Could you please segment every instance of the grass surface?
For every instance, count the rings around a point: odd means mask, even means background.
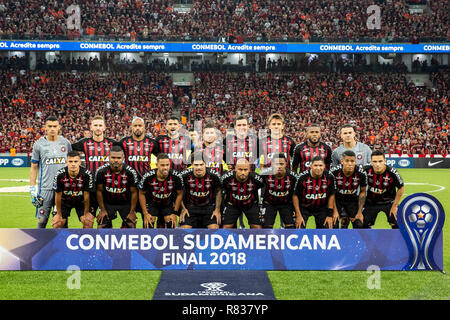
[[[438,272],[419,272],[381,271],[379,275],[379,288],[369,289],[368,285],[375,274],[362,271],[267,271],[277,299],[284,300],[308,300],[312,299],[329,300],[392,300],[422,299],[431,300],[450,300],[450,281],[448,275]],[[104,300],[125,299],[144,300],[151,299],[160,277],[160,271],[80,271],[80,289],[68,289],[67,284],[73,274],[62,271],[0,271],[0,299],[51,299],[88,300],[95,299]],[[406,183],[405,195],[420,192],[431,193],[442,203],[446,212],[450,213],[450,170],[442,169],[404,169],[399,171]],[[34,216],[34,208],[27,193],[0,193],[0,228],[35,228],[37,222]],[[9,182],[3,179],[21,179],[28,180],[29,168],[1,168],[0,173],[0,187],[27,185],[27,183]],[[444,226],[444,270],[448,270],[450,265],[450,232],[449,223],[447,220]],[[374,228],[388,228],[385,215],[380,213]],[[69,226],[75,228],[82,227],[74,212],[69,220]],[[315,224],[311,218],[306,227],[313,228]],[[120,222],[118,218],[114,222],[114,227],[120,227]],[[142,225],[138,220],[138,228]]]

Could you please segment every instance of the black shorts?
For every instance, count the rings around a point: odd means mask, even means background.
[[[329,211],[327,207],[317,208],[312,208],[300,207],[300,209],[305,225],[301,227],[305,229],[309,217],[313,216],[315,220],[316,228],[317,229],[319,229],[328,228],[328,227],[324,225],[325,221],[328,216]],[[333,228],[338,228],[337,223],[336,224]]]
[[[242,213],[244,213],[250,225],[262,225],[261,216],[259,205],[255,203],[251,207],[247,208],[240,208],[230,205],[225,205],[222,215],[222,225],[235,225],[238,219]]]
[[[189,213],[189,216],[185,215],[184,222],[180,222],[180,225],[188,225],[194,228],[206,228],[210,225],[215,224],[219,224],[219,220],[218,222],[215,216],[211,219],[212,214],[215,209],[215,205],[211,205],[207,206],[201,207],[189,206],[186,207]]]
[[[66,204],[63,202],[61,202],[61,214],[63,219],[67,219],[70,215],[71,210],[74,208],[76,212],[79,219],[84,215],[84,202],[82,202],[79,204],[75,206]]]
[[[129,214],[131,208],[131,204],[128,203],[124,204],[109,204],[105,202],[104,204],[108,215],[108,219],[111,221],[117,218],[117,213],[118,211],[120,216],[124,221]]]
[[[388,223],[394,228],[398,228],[397,221],[393,215],[391,216],[389,215],[392,205],[392,203],[382,204],[367,204],[367,202],[363,210],[364,224],[363,223],[364,228],[369,228],[373,226],[374,225],[379,212],[384,212],[386,215]]]
[[[292,204],[274,205],[264,203],[261,208],[261,213],[263,226],[267,227],[268,226],[273,226],[276,218],[277,213],[279,213],[281,219],[285,225],[295,225],[295,212],[294,208]]]
[[[172,205],[168,206],[163,206],[155,204],[148,204],[147,202],[147,210],[150,215],[160,218],[165,218],[163,217],[168,216],[174,213],[173,207]]]
[[[341,202],[336,201],[336,206],[340,217],[345,217],[354,218],[356,215],[358,211],[358,202],[353,201]]]

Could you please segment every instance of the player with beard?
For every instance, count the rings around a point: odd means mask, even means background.
[[[208,168],[218,173],[220,177],[224,172],[229,171],[229,169],[226,163],[223,158],[224,154],[222,140],[218,135],[220,135],[220,133],[216,128],[213,122],[208,122],[205,126],[203,130],[203,141],[202,145],[203,157],[205,160],[207,168]]]
[[[159,146],[159,152],[167,154],[171,162],[171,168],[176,171],[180,172],[188,167],[187,162],[187,155],[189,154],[191,147],[191,143],[190,139],[188,135],[184,135],[180,133],[181,124],[177,116],[170,116],[166,122],[166,126],[167,134],[163,135],[158,135],[155,139]]]
[[[171,162],[167,154],[161,153],[157,157],[157,168],[144,174],[139,185],[139,201],[143,212],[144,228],[153,228],[156,219],[164,221],[164,223],[158,223],[158,228],[164,227],[169,228],[175,228],[177,224],[177,217],[180,210],[183,197],[183,183],[177,171],[171,169]]]
[[[273,228],[273,226],[277,213],[279,213],[281,222],[283,223],[285,228],[295,228],[295,213],[292,201],[292,197],[298,176],[287,167],[287,160],[284,153],[275,153],[271,159],[271,168],[265,168],[261,173],[264,183],[264,187],[262,193],[262,206],[263,228]]]
[[[131,127],[131,135],[122,138],[119,143],[124,150],[125,154],[125,162],[137,171],[140,179],[147,171],[151,170],[150,161],[151,163],[151,155],[157,156],[159,152],[159,146],[156,141],[146,134],[145,121],[141,117],[137,117],[132,120]]]
[[[126,228],[136,228],[136,215],[135,210],[138,198],[137,186],[139,182],[137,172],[131,167],[124,163],[125,158],[123,150],[120,146],[116,145],[111,148],[109,158],[109,163],[99,168],[96,173],[95,178],[97,200],[100,208],[100,211],[97,217],[98,228],[112,228],[112,222],[117,216],[118,211]]]
[[[239,217],[244,213],[251,228],[262,228],[260,209],[258,203],[258,191],[264,186],[264,182],[261,176],[255,173],[250,171],[250,165],[247,159],[241,158],[236,161],[235,170],[227,172],[222,176],[221,181],[222,187],[224,191],[224,196],[223,200],[224,204],[224,208],[222,216],[222,222],[223,228],[234,228]]]
[[[292,163],[292,170],[297,173],[297,172],[301,173],[309,168],[312,160],[315,156],[320,156],[324,161],[326,168],[329,169],[331,164],[331,159],[332,151],[330,147],[325,143],[321,141],[321,130],[320,125],[316,124],[311,124],[306,127],[305,133],[306,137],[306,141],[299,144],[295,147],[294,152]]]
[[[184,187],[184,193],[180,218],[180,222],[181,228],[201,228],[218,229],[221,222],[221,215],[222,191],[220,177],[216,172],[206,167],[206,164],[203,158],[203,154],[201,151],[192,154],[191,157],[192,168],[186,170],[181,173],[181,177]]]
[[[336,205],[340,218],[341,229],[347,229],[351,220],[353,228],[362,228],[364,219],[362,212],[365,203],[367,192],[367,175],[362,166],[356,165],[356,154],[350,150],[346,150],[342,153],[341,160],[341,165],[334,167],[330,170],[331,174],[335,177],[336,183]]]
[[[246,159],[250,164],[250,168],[253,172],[255,169],[255,164],[257,160],[258,154],[258,141],[256,136],[250,133],[249,126],[249,122],[247,116],[240,115],[235,118],[234,125],[234,134],[227,135],[224,141],[225,160],[231,171],[234,167],[238,159]]]
[[[300,174],[296,183],[295,190],[292,199],[296,214],[296,218],[295,222],[296,228],[305,228],[309,217],[313,216],[315,218],[316,228],[337,228],[336,223],[338,219],[338,213],[335,207],[335,181],[334,176],[325,170],[325,161],[319,156],[315,156],[311,161],[310,169]]]
[[[260,155],[261,159],[260,161],[261,167],[270,167],[272,158],[275,154],[279,153],[283,153],[285,155],[287,167],[290,168],[291,159],[293,155],[294,149],[296,145],[293,139],[284,135],[283,131],[285,126],[284,121],[284,117],[279,113],[273,113],[269,118],[267,122],[270,133],[268,136],[260,140]]]
[[[159,152],[159,145],[156,141],[146,134],[145,123],[144,119],[135,116],[131,123],[131,132],[132,134],[121,139],[119,143],[124,150],[125,154],[125,162],[133,168],[137,173],[140,181],[145,173],[151,170],[151,156],[153,155],[156,157]],[[142,210],[138,201],[136,208],[136,212],[142,213]]]
[[[79,219],[82,222],[83,228],[92,228],[94,223],[94,218],[89,211],[90,193],[94,188],[94,178],[91,172],[85,168],[81,167],[81,161],[79,152],[75,151],[70,151],[67,155],[67,166],[59,170],[55,176],[54,183],[56,214],[52,220],[52,224],[53,228],[58,228],[67,227],[67,220],[70,215],[71,210],[75,209]]]
[[[364,228],[371,228],[375,223],[378,213],[382,211],[386,214],[388,222],[391,226],[394,229],[398,228],[397,221],[397,216],[398,204],[399,204],[404,192],[404,182],[400,175],[395,168],[386,165],[386,161],[384,153],[382,150],[373,150],[371,157],[371,164],[364,166],[364,171],[367,173],[368,179],[367,197],[363,212],[364,220]]]
[[[31,202],[36,208],[36,216],[38,219],[38,228],[46,228],[47,223],[54,204],[54,198],[55,196],[53,188],[54,178],[56,174],[61,168],[65,167],[67,153],[71,150],[71,144],[67,139],[59,135],[61,127],[58,119],[54,116],[49,116],[46,120],[44,128],[46,135],[38,139],[33,145],[31,158],[30,179],[30,188]],[[38,173],[39,171],[39,182],[37,186]]]
[[[99,115],[97,115],[92,118],[90,125],[90,129],[92,134],[92,137],[83,138],[73,144],[72,145],[72,149],[79,152],[84,153],[86,168],[95,176],[97,170],[102,166],[108,163],[110,150],[116,142],[115,140],[104,136],[106,129],[105,121],[103,117]],[[90,212],[95,219],[99,205],[97,201],[96,193],[95,191],[90,194]]]

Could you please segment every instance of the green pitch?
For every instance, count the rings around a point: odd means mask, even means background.
[[[440,272],[417,272],[383,271],[379,273],[379,286],[372,287],[374,274],[363,271],[268,271],[277,300],[298,300],[319,299],[328,300],[374,300],[378,299],[391,300],[416,299],[436,300],[441,299],[446,300],[450,299],[450,283],[449,276]],[[69,289],[68,283],[72,274],[62,271],[0,271],[0,299],[75,299],[88,300],[97,299],[101,300],[126,299],[138,300],[143,299],[151,299],[160,277],[160,271],[81,271],[80,285],[79,289]],[[34,216],[35,209],[31,204],[28,192],[22,192],[21,187],[28,186],[29,168],[1,168],[0,173],[0,228],[35,228],[37,222]],[[444,226],[444,270],[449,271],[450,265],[450,229],[449,225],[450,213],[450,170],[442,169],[404,169],[399,171],[406,183],[405,196],[417,192],[423,192],[432,194],[442,203],[447,214],[447,220]],[[380,213],[374,228],[388,228],[385,215]],[[69,226],[80,229],[81,225],[74,212],[69,220]],[[315,226],[311,218],[307,225],[308,229]],[[114,224],[116,228],[121,225],[117,219]],[[142,222],[138,220],[138,227],[142,226]],[[12,191],[7,189],[12,187],[17,188]]]

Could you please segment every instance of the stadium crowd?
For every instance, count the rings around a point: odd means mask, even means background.
[[[271,73],[264,74],[216,73],[197,73],[190,102],[185,104],[184,109],[190,109],[191,118],[198,120],[216,119],[217,125],[223,129],[230,126],[236,113],[250,113],[253,129],[264,128],[268,115],[276,111],[288,115],[286,133],[299,143],[303,138],[303,131],[298,129],[309,123],[320,123],[323,129],[323,140],[336,147],[339,143],[338,127],[345,123],[353,123],[358,130],[360,140],[370,146],[382,145],[387,153],[408,154],[428,154],[432,153],[447,154],[450,149],[448,137],[449,128],[448,97],[448,73],[433,73],[431,79],[437,85],[433,88],[417,87],[407,81],[405,74],[385,73],[327,73],[293,74]]]
[[[104,114],[110,129],[108,133],[111,137],[119,139],[127,132],[129,122],[134,114],[145,114],[147,119],[151,113],[151,120],[148,124],[150,132],[156,134],[156,130],[161,126],[165,114],[173,112],[173,88],[170,77],[163,73],[116,73],[105,75],[93,72],[80,73],[48,71],[44,72],[33,71],[1,71],[0,78],[3,85],[0,107],[0,115],[2,119],[0,134],[1,152],[9,152],[10,148],[15,148],[17,152],[30,152],[32,143],[42,134],[42,130],[45,119],[48,114],[55,114],[60,118],[63,126],[62,135],[73,141],[83,136],[84,130],[88,130],[88,121],[94,113]]]
[[[448,72],[431,72],[430,79],[434,87],[417,87],[408,81],[404,73],[369,72],[363,73],[339,72],[288,73],[272,72],[263,73],[205,72],[195,73],[195,83],[188,91],[174,85],[168,74],[157,72],[117,72],[106,74],[99,72],[78,72],[2,70],[0,76],[3,86],[0,104],[0,140],[1,152],[8,152],[13,148],[18,152],[30,153],[33,142],[42,134],[42,127],[47,115],[55,113],[62,121],[62,135],[73,141],[83,136],[88,128],[88,119],[95,114],[103,114],[106,118],[108,136],[118,139],[127,134],[132,116],[141,116],[146,119],[148,132],[156,136],[163,129],[166,116],[172,113],[175,107],[180,107],[181,115],[186,116],[188,126],[196,120],[214,120],[223,133],[231,127],[234,116],[241,113],[249,116],[253,130],[265,129],[267,117],[275,111],[287,115],[286,135],[291,136],[298,144],[303,138],[303,128],[306,124],[316,122],[321,124],[323,140],[335,147],[340,143],[337,129],[344,123],[352,123],[356,126],[360,140],[372,147],[383,146],[387,153],[408,154],[449,154]]]
[[[405,0],[378,0],[374,1],[346,0],[339,1],[287,0],[280,1],[260,0],[218,0],[212,1],[194,0],[190,12],[177,12],[175,0],[162,1],[130,0],[110,1],[106,0],[84,1],[72,1],[32,0],[30,1],[0,1],[0,37],[14,39],[72,39],[82,37],[86,39],[157,40],[168,40],[175,41],[184,40],[245,42],[254,41],[346,41],[351,38],[353,42],[375,41],[412,42],[421,41],[448,41],[450,29],[448,15],[450,3],[446,0],[434,0],[426,2],[426,9],[421,13],[411,13],[408,5],[416,3]],[[366,24],[373,12],[366,9],[373,4],[380,6],[381,25],[379,29],[369,29]],[[77,19],[72,4],[79,4],[81,22],[78,29],[74,29],[70,24]]]

